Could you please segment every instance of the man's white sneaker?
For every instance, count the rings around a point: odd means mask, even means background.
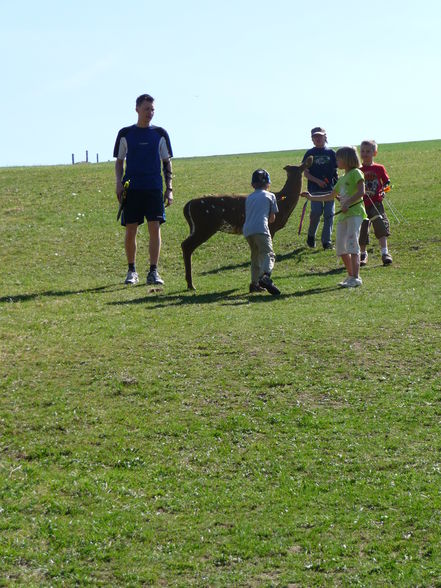
[[[124,283],[127,284],[135,284],[139,282],[139,278],[137,272],[129,270],[128,272]]]
[[[148,272],[146,281],[147,285],[162,285],[165,283],[159,275],[156,269],[155,269]]]

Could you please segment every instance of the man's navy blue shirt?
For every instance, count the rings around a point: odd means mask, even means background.
[[[163,183],[161,172],[161,161],[173,157],[170,140],[167,132],[162,128],[151,125],[145,128],[139,127],[135,124],[120,130],[116,139],[113,156],[119,159],[126,159],[126,164],[123,182],[130,180],[130,189],[158,189],[162,191]]]

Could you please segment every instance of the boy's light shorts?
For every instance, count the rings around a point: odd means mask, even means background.
[[[361,216],[351,216],[337,223],[336,254],[339,256],[346,254],[360,254],[359,240],[360,228],[363,220]]]

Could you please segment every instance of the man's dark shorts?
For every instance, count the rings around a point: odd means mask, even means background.
[[[161,225],[165,220],[165,211],[162,190],[129,190],[127,196],[127,200],[121,216],[121,222],[122,226],[134,223],[142,224],[145,218],[149,221],[158,221]]]
[[[367,245],[369,242],[369,225],[372,224],[376,238],[379,239],[383,237],[388,237],[390,234],[390,225],[384,209],[383,203],[377,201],[374,206],[366,206],[366,213],[368,218],[363,221],[360,232],[359,241],[359,245]],[[377,217],[379,212],[382,218],[374,218]]]

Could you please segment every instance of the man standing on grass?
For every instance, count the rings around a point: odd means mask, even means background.
[[[136,239],[138,227],[146,218],[148,222],[150,267],[147,276],[147,285],[163,285],[164,283],[157,271],[161,245],[161,235],[160,226],[165,220],[165,207],[173,203],[172,182],[172,168],[171,159],[173,155],[169,137],[165,129],[150,124],[154,114],[154,98],[147,94],[143,94],[136,99],[136,110],[138,118],[137,124],[121,129],[118,133],[114,149],[116,182],[116,194],[120,204],[124,190],[124,183],[130,181],[121,217],[121,225],[126,227],[125,240],[125,248],[128,264],[128,272],[124,284],[136,284],[139,280],[135,265],[136,257]],[[161,173],[161,162],[166,185],[166,189],[163,197],[163,181]],[[126,164],[124,171],[124,160]]]

